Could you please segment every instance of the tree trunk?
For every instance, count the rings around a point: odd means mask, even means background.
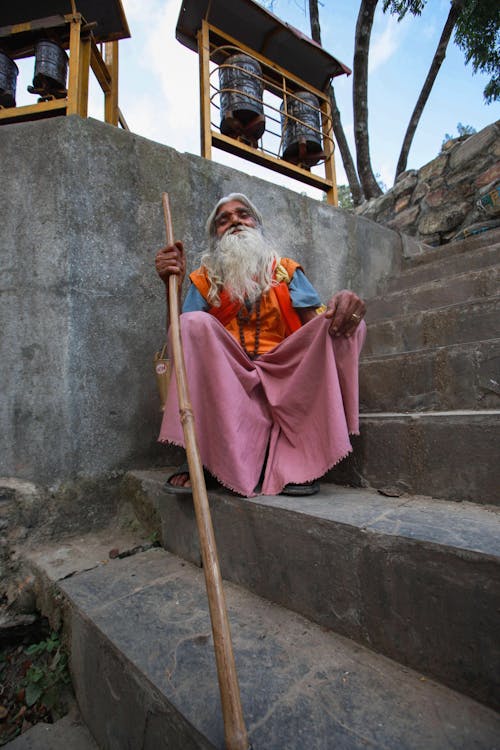
[[[354,206],[362,205],[364,198],[363,193],[345,134],[342,124],[340,112],[337,106],[333,85],[330,85],[329,92],[332,115],[332,124],[334,133],[339,149],[353,200]]]
[[[357,170],[365,197],[369,199],[381,195],[382,191],[376,180],[371,166],[368,131],[368,106],[367,101],[368,79],[368,58],[370,38],[374,14],[378,0],[362,0],[360,6],[356,27],[355,38],[355,48],[353,68],[353,99],[354,131],[357,159]]]
[[[332,84],[329,88],[332,116],[332,125],[334,133],[340,152],[355,207],[363,202],[363,194],[361,188],[342,124],[341,119],[340,112],[337,106],[334,90]],[[318,6],[318,0],[309,0],[309,13],[312,39],[321,45],[321,35]]]
[[[310,23],[312,39],[321,45],[321,34],[319,18],[318,0],[309,0],[309,11]]]
[[[420,117],[427,101],[436,78],[446,54],[446,50],[454,28],[461,12],[461,2],[457,2],[453,0],[452,4],[427,76],[409,122],[402,146],[397,165],[395,179],[406,169],[409,152]]]

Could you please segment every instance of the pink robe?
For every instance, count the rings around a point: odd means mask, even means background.
[[[300,483],[319,478],[352,450],[349,434],[359,434],[358,403],[358,358],[366,335],[366,327],[363,321],[351,338],[332,338],[327,331],[331,320],[319,316],[285,339],[275,348],[252,361],[219,321],[205,312],[189,312],[181,315],[181,329],[190,397],[193,409],[200,455],[204,466],[225,486],[244,496],[253,497],[260,477],[268,445],[269,451],[260,495],[278,495],[287,483]],[[178,411],[176,377],[172,373],[159,441],[185,446]]]

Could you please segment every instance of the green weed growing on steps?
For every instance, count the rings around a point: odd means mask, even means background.
[[[23,679],[23,685],[25,689],[25,704],[30,707],[39,702],[48,709],[57,713],[63,708],[60,704],[65,692],[64,688],[70,681],[68,666],[68,658],[57,633],[52,632],[49,637],[25,649],[25,654],[30,657],[31,663]]]

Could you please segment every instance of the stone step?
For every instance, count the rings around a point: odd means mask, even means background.
[[[169,750],[223,749],[224,737],[210,623],[202,571],[159,548],[133,556],[113,561],[59,582],[58,588],[68,602],[71,634],[71,665],[80,711],[101,748],[152,750],[168,746]],[[317,625],[299,615],[272,604],[231,583],[224,584],[245,720],[253,750],[329,750],[333,747],[356,750],[367,747],[400,750],[476,748],[482,750],[494,748],[500,734],[500,717],[487,707]],[[449,634],[442,633],[445,645]],[[242,508],[247,501],[237,499]],[[247,527],[245,537],[252,540]]]
[[[372,322],[432,309],[467,301],[473,299],[480,299],[500,294],[499,280],[500,274],[500,265],[498,265],[456,275],[452,277],[426,282],[410,289],[406,289],[381,295],[368,301],[366,318],[368,325]]]
[[[429,259],[427,263],[412,264],[404,267],[399,275],[390,277],[381,284],[380,293],[386,293],[410,288],[432,280],[444,280],[465,272],[493,266],[500,263],[500,241],[495,244],[479,247],[472,252],[442,256],[438,258]]]
[[[364,357],[360,366],[360,411],[365,412],[452,410],[461,409],[491,409],[500,408],[500,338],[492,340],[419,350],[406,353]]]
[[[72,712],[52,724],[40,723],[34,726],[4,746],[4,750],[99,750],[87,727],[83,723],[77,712]]]
[[[403,315],[394,316],[390,319],[368,323],[368,331],[363,353],[363,357],[418,350],[428,347],[438,347],[454,344],[487,340],[497,336],[499,327],[498,322],[500,318],[500,296],[492,296],[481,299],[474,299],[424,311],[414,312]]]
[[[467,503],[458,504],[425,497],[388,497],[372,490],[343,487],[322,483],[320,494],[310,497],[257,497],[249,500],[221,491],[210,491],[209,498],[223,576],[271,601],[302,614],[322,626],[330,628],[393,659],[431,675],[450,686],[481,700],[497,705],[500,671],[497,624],[500,601],[500,509]],[[193,563],[201,564],[191,496],[169,495],[164,489],[166,471],[135,471],[126,475],[123,493],[133,499],[138,517],[155,523],[155,529],[167,549]]]
[[[407,266],[413,266],[424,265],[445,258],[469,254],[489,245],[494,245],[500,243],[500,227],[494,226],[487,231],[479,232],[460,240],[456,240],[447,244],[434,247],[426,245],[422,245],[421,252],[413,254],[404,261]]]
[[[360,423],[361,435],[352,439],[354,453],[326,475],[328,479],[336,482],[380,488],[394,486],[411,493],[423,494],[454,501],[469,501],[480,504],[500,505],[500,463],[498,459],[500,410],[466,411],[407,412],[362,413]]]

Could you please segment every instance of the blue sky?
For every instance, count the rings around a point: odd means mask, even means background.
[[[179,150],[199,154],[198,56],[175,40],[175,28],[182,0],[122,0],[132,35],[131,39],[120,42],[120,106],[131,131]],[[449,8],[449,0],[429,0],[421,18],[407,17],[401,23],[377,10],[371,39],[369,91],[369,129],[373,169],[387,186],[392,185],[395,166],[407,124],[439,39]],[[471,66],[465,66],[463,53],[452,42],[419,125],[410,154],[408,168],[418,168],[438,155],[445,132],[455,134],[458,121],[473,126],[478,130],[499,118],[499,104],[485,105],[482,94],[487,77],[473,74]],[[323,47],[351,68],[358,3],[345,0],[324,0],[319,4]],[[213,159],[318,198],[322,194],[295,181],[249,164],[215,149]],[[310,31],[306,0],[274,0],[274,13],[309,35]],[[352,76],[335,78],[335,90],[345,130],[353,152],[352,123]],[[20,61],[17,104],[34,103],[34,97],[25,92],[33,74],[33,60]],[[102,119],[103,98],[96,82],[91,80],[90,115]],[[346,182],[339,155],[336,159],[338,184]]]

